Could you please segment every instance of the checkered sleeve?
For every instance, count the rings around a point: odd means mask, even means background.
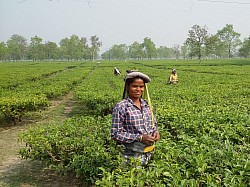
[[[126,130],[123,126],[123,122],[126,120],[125,117],[124,112],[125,114],[125,109],[116,105],[117,106],[113,109],[112,116],[112,121],[111,134],[111,138],[117,141],[117,142],[124,143],[131,143],[136,141],[140,141],[141,136],[138,132],[138,134],[134,134],[131,132]]]

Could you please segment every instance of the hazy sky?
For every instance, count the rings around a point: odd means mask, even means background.
[[[6,42],[13,34],[17,34],[26,38],[29,42],[31,37],[38,36],[42,38],[43,42],[50,41],[58,43],[62,39],[75,34],[80,37],[85,37],[89,38],[94,35],[98,36],[103,45],[101,49],[101,53],[107,50],[114,44],[125,44],[129,45],[136,41],[142,43],[145,37],[150,37],[157,47],[162,46],[172,47],[176,44],[182,45],[186,38],[191,27],[196,24],[202,26],[207,25],[209,34],[214,34],[221,29],[227,24],[232,24],[235,31],[241,34],[241,39],[245,38],[250,36],[250,0],[150,0],[0,0],[0,42]]]

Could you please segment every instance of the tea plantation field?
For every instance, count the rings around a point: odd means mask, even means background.
[[[30,158],[36,160],[42,160],[50,166],[50,168],[64,174],[73,173],[89,186],[173,186],[220,186],[241,187],[250,186],[250,60],[237,59],[211,60],[204,61],[200,64],[195,60],[189,61],[181,60],[177,61],[171,60],[131,61],[69,62],[12,62],[0,63],[1,72],[0,77],[0,102],[1,118],[11,119],[16,126],[25,115],[34,111],[45,110],[50,104],[51,100],[72,92],[77,103],[82,113],[69,118],[62,124],[47,124],[47,126],[35,127],[20,134],[20,140],[26,143],[26,147],[20,150],[20,155],[24,158]],[[112,109],[116,102],[121,101],[124,85],[125,70],[136,69],[150,76],[152,80],[148,85],[151,99],[161,135],[161,140],[157,142],[153,160],[146,168],[129,166],[123,169],[119,149],[110,138],[111,116]],[[167,80],[173,68],[177,69],[179,81],[178,85],[166,85]],[[117,67],[123,75],[119,76],[113,75],[113,67]]]

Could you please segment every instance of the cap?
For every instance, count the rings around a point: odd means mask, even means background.
[[[146,83],[150,82],[151,80],[148,75],[144,74],[140,72],[130,72],[132,73],[128,73],[125,78],[125,82],[127,79],[131,79],[137,77],[141,77],[145,82]]]

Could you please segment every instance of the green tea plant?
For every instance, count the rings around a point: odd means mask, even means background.
[[[33,111],[35,111],[46,108],[49,104],[49,100],[64,95],[69,92],[73,87],[82,82],[89,73],[94,65],[95,64],[76,63],[72,66],[67,63],[63,64],[63,63],[28,63],[18,63],[16,68],[13,63],[2,63],[1,66],[3,66],[3,74],[1,74],[1,78],[0,84],[4,84],[0,91],[1,102],[0,103],[0,110],[4,115],[12,120],[14,124],[18,124],[24,114]],[[8,64],[11,69],[12,73],[8,69]],[[7,79],[11,73],[10,80]],[[18,81],[12,81],[13,78]]]
[[[118,153],[113,142],[108,135],[110,126],[109,122],[110,120],[110,116],[103,118],[79,117],[69,119],[63,124],[52,124],[45,127],[37,127],[19,135],[20,141],[26,142],[26,146],[20,150],[20,153],[23,158],[29,158],[41,160],[48,164],[50,168],[61,173],[67,174],[69,172],[74,172],[76,176],[83,178],[89,183],[94,183],[99,178],[100,168],[101,167],[109,169],[115,167],[116,163],[116,156]]]
[[[15,125],[18,125],[21,120],[21,119],[24,114],[24,113],[41,110],[45,108],[49,105],[47,98],[43,95],[42,94],[38,95],[31,94],[27,95],[21,94],[12,94],[10,95],[5,97],[1,97],[0,104],[0,110],[4,115],[12,120]]]

